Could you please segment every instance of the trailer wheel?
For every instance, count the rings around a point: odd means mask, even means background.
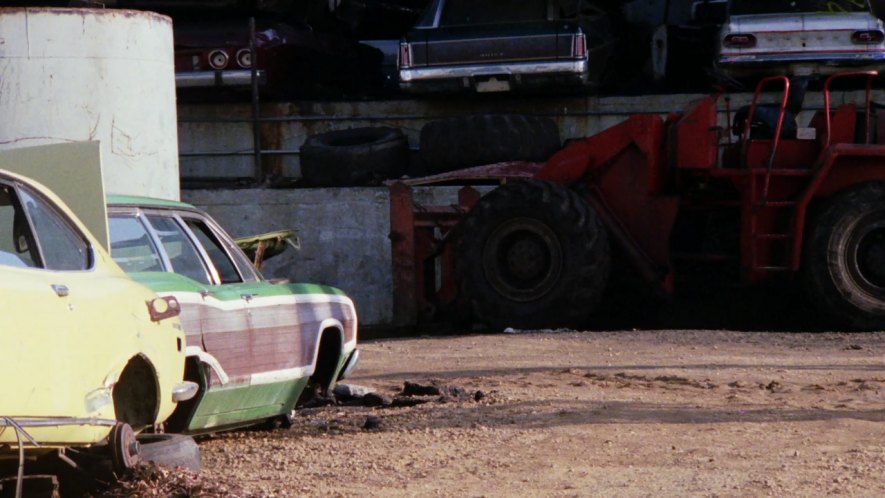
[[[456,269],[461,295],[471,307],[477,318],[493,328],[540,328],[578,326],[596,307],[604,289],[610,269],[610,254],[606,232],[591,206],[575,192],[561,185],[535,180],[524,180],[505,184],[483,197],[463,222],[461,239],[457,245]]]
[[[435,174],[466,167],[518,160],[533,161],[543,161],[562,147],[557,124],[550,118],[527,115],[509,114],[489,114],[460,116],[433,121],[421,128],[420,137],[419,171],[412,171],[413,176],[420,174]]]
[[[334,187],[376,184],[385,179],[400,177],[405,173],[408,161],[408,144],[405,135],[398,128],[384,127],[365,127],[327,132],[310,136],[300,148],[300,159],[302,179],[310,187]]]
[[[828,314],[841,323],[857,329],[885,329],[885,182],[874,182],[851,190],[836,197],[820,215],[806,242],[806,256],[804,274],[810,298]]]

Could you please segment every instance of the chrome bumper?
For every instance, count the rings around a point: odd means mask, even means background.
[[[185,381],[175,386],[172,391],[172,398],[173,402],[179,402],[186,401],[194,397],[198,391],[199,387],[197,383],[189,381]]]
[[[339,376],[339,380],[348,377],[352,372],[355,368],[358,362],[359,358],[359,350],[355,349],[351,354],[347,360],[343,369]]]
[[[755,64],[753,65],[800,63],[827,65],[842,65],[867,64],[877,62],[885,62],[885,51],[879,51],[873,52],[865,51],[863,52],[826,52],[779,54],[724,54],[719,56],[718,61],[719,65],[742,64]]]
[[[252,80],[252,70],[221,70],[219,71],[209,71],[175,72],[176,87],[180,88],[195,87],[218,87],[247,86],[251,84]],[[259,83],[263,84],[266,78],[264,70],[259,70],[255,72]]]
[[[571,75],[582,78],[586,78],[588,73],[588,59],[579,60],[536,62],[506,63],[488,65],[482,64],[443,66],[435,66],[400,69],[399,74],[401,83],[406,84],[419,81],[430,80],[482,77],[504,75],[512,75],[539,76],[555,74],[562,75]]]
[[[117,422],[116,420],[96,418],[80,417],[12,417],[0,416],[0,427],[8,426],[15,427],[45,427],[68,426],[108,426],[113,427]]]

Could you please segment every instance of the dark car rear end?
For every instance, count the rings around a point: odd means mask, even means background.
[[[406,90],[471,89],[478,91],[500,91],[554,81],[582,85],[595,84],[598,75],[594,69],[605,67],[595,59],[608,59],[607,46],[604,51],[595,46],[589,50],[584,28],[575,21],[558,19],[552,3],[546,0],[518,2],[506,9],[498,3],[481,3],[462,0],[440,0],[433,3],[423,21],[406,35],[401,44],[399,65],[401,86]]]

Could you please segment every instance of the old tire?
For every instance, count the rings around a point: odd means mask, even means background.
[[[201,468],[201,458],[199,449],[192,437],[178,434],[141,434],[137,436],[141,450],[141,460],[153,462],[172,468],[181,467],[198,473]]]
[[[525,115],[492,114],[460,116],[430,122],[421,128],[419,163],[421,174],[435,174],[466,167],[514,160],[543,161],[562,147],[556,122],[549,118]]]
[[[575,192],[561,185],[535,180],[509,182],[484,196],[464,220],[456,257],[456,270],[461,294],[479,320],[496,329],[508,327],[527,329],[580,326],[597,305],[605,287],[610,269],[610,254],[606,231],[591,206]]]
[[[839,323],[855,329],[885,329],[885,182],[871,182],[836,196],[817,219],[806,242],[806,255],[804,270],[807,291],[815,304]]]
[[[300,148],[300,161],[303,183],[313,187],[330,187],[353,186],[376,184],[385,179],[400,177],[405,173],[408,161],[408,145],[406,137],[399,129],[387,127],[364,127],[329,132],[310,136]]]

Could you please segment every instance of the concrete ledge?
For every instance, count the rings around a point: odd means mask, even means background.
[[[285,277],[294,282],[299,281],[333,285],[347,292],[355,302],[361,323],[365,325],[384,326],[391,324],[393,315],[392,281],[390,241],[389,193],[387,187],[364,187],[358,188],[301,189],[291,190],[253,189],[229,190],[183,190],[181,199],[206,210],[235,238],[285,228],[296,229],[301,240],[301,251],[290,250],[268,261],[261,271],[267,277]],[[458,187],[417,187],[414,192],[416,202],[428,205],[456,203]]]

